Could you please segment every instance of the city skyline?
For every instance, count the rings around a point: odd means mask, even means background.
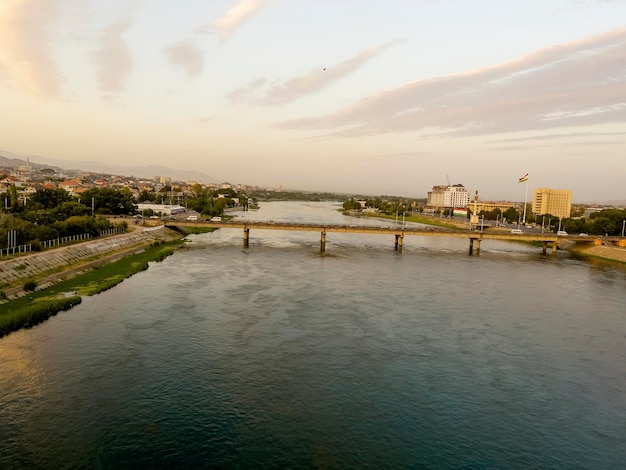
[[[573,190],[573,203],[626,199],[626,187],[622,181],[626,111],[626,3],[607,0],[528,1],[514,7],[490,1],[460,3],[450,0],[427,6],[404,0],[327,2],[264,0],[186,2],[185,9],[155,1],[15,0],[0,6],[0,107],[0,149],[16,154],[69,162],[98,161],[114,167],[156,165],[185,167],[220,179],[261,186],[368,194],[425,195],[435,184],[460,183],[486,200],[524,200],[525,185],[517,180],[528,172],[530,186]]]

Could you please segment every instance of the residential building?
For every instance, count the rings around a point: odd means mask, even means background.
[[[572,194],[572,190],[566,190],[543,188],[538,188],[534,190],[532,210],[535,215],[540,215],[549,214],[561,218],[569,218],[571,213]]]
[[[470,194],[461,183],[456,185],[434,186],[431,192],[428,192],[427,199],[427,207],[433,209],[458,208],[466,208],[471,198]]]

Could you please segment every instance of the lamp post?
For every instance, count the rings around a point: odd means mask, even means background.
[[[624,221],[623,219],[622,231],[621,235],[623,238],[625,234],[626,222],[626,218]]]

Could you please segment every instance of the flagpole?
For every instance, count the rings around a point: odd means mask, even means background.
[[[526,186],[524,207],[523,216],[523,225],[526,225],[526,215],[527,205],[528,187],[528,177],[526,180]]]

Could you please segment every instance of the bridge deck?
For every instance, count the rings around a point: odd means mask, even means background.
[[[494,240],[554,242],[564,239],[571,239],[576,242],[581,238],[585,241],[592,241],[593,237],[565,237],[550,233],[539,234],[527,233],[520,234],[492,232],[481,232],[465,230],[456,230],[437,228],[422,228],[409,225],[401,226],[364,226],[329,224],[306,224],[279,222],[258,222],[254,221],[242,222],[225,221],[221,222],[201,221],[167,221],[165,225],[169,227],[209,227],[229,229],[250,229],[296,231],[311,231],[309,232],[375,234],[405,236],[419,236],[452,237],[479,240]]]

